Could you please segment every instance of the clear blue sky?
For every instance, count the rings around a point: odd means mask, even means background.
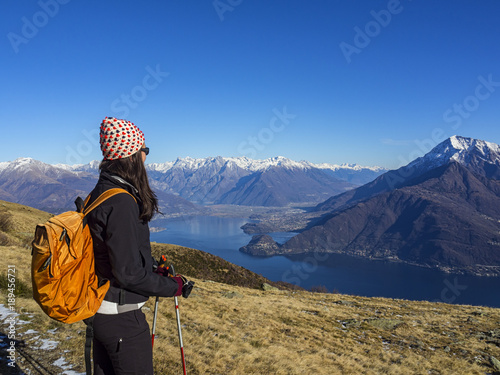
[[[33,1],[3,0],[0,5],[1,45],[0,124],[3,132],[0,162],[27,156],[49,163],[84,163],[101,158],[96,136],[100,121],[107,115],[134,121],[143,130],[151,150],[148,162],[172,161],[178,157],[245,156],[261,159],[280,155],[296,160],[332,163],[354,163],[394,168],[422,154],[443,139],[455,134],[500,143],[500,1],[363,0],[302,0],[117,1],[47,0]]]

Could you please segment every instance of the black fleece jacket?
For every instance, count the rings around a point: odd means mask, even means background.
[[[112,188],[123,188],[133,195],[136,201],[129,195],[124,193],[115,195],[104,202],[87,215],[87,220],[92,236],[94,247],[96,273],[100,279],[107,279],[111,281],[111,286],[105,297],[105,300],[122,304],[128,304],[146,302],[149,296],[172,297],[183,287],[174,279],[162,276],[153,272],[153,262],[151,251],[149,227],[148,223],[139,219],[141,201],[135,188],[123,180],[109,174],[103,171],[90,197],[89,206],[103,192]]]

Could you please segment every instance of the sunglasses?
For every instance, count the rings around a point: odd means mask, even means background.
[[[143,147],[145,148],[141,148],[141,151],[145,153],[145,155],[148,155],[149,153],[149,147]]]

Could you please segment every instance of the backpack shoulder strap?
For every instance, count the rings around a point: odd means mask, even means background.
[[[89,207],[85,208],[84,213],[84,215],[86,215],[106,200],[110,198],[115,195],[122,193],[125,193],[129,195],[137,202],[134,196],[124,189],[118,188],[112,188],[102,193]],[[90,194],[85,201],[85,204],[87,204],[90,198]]]

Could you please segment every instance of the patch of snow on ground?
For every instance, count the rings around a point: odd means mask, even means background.
[[[16,316],[20,315],[12,311],[8,308],[6,307],[2,304],[0,304],[0,321],[4,321],[8,318],[11,318],[11,315],[14,315],[14,317],[18,317]]]
[[[64,370],[63,375],[85,375],[85,373],[79,373],[72,370],[73,365],[67,364],[66,359],[63,357],[61,357],[52,364]]]
[[[59,343],[59,342],[54,341],[45,339],[41,339],[42,345],[37,349],[42,350],[49,350],[56,349]]]
[[[34,334],[38,334],[39,332],[32,329],[30,329],[26,331],[22,334],[25,335]]]

